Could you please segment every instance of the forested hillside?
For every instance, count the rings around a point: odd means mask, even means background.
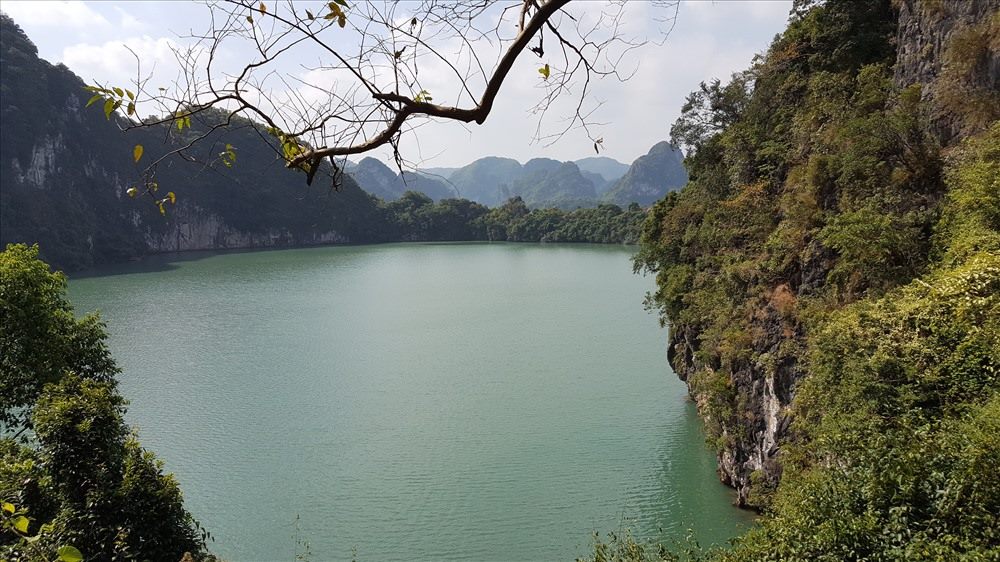
[[[751,68],[723,82],[710,82],[691,95],[672,131],[673,141],[687,150],[688,186],[656,203],[646,222],[636,268],[657,273],[657,289],[649,301],[670,327],[669,359],[696,401],[718,453],[720,476],[739,491],[739,503],[767,514],[755,528],[720,558],[738,560],[987,560],[1000,553],[1000,482],[993,469],[1000,460],[1000,159],[1000,14],[996,0],[961,2],[798,2],[787,30]],[[653,555],[649,551],[627,553],[626,559]]]
[[[123,135],[115,123],[126,118],[113,113],[109,121],[97,106],[85,108],[89,95],[80,79],[62,65],[54,66],[38,58],[36,48],[9,17],[1,16],[0,31],[3,35],[0,56],[0,108],[3,125],[0,137],[1,242],[39,242],[43,257],[59,268],[78,269],[98,263],[121,261],[152,252],[192,249],[294,245],[350,241],[379,241],[381,226],[377,202],[347,178],[335,194],[328,186],[307,188],[301,176],[289,173],[274,153],[251,128],[237,122],[202,145],[200,159],[215,162],[211,166],[171,157],[158,167],[157,173],[162,192],[175,191],[178,203],[163,217],[147,198],[130,199],[125,191],[139,181],[140,167],[131,159],[134,144],[145,146],[144,164],[205,131],[218,116],[209,114],[182,131],[158,129],[138,130]],[[236,162],[231,169],[211,157],[228,143],[237,148]]]

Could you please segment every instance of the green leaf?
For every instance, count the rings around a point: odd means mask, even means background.
[[[107,120],[109,120],[111,114],[115,108],[115,99],[108,98],[105,102],[103,110]]]
[[[433,99],[429,92],[425,90],[421,90],[413,99],[415,103],[422,103],[429,102]]]
[[[130,100],[135,100],[135,94],[131,91],[127,89],[125,89],[125,91]]]
[[[134,115],[135,111],[135,104],[134,102],[130,102],[127,107],[127,112],[129,116]]]
[[[7,502],[3,502],[2,505],[2,510],[5,512],[10,513],[14,513],[16,510],[16,506],[15,506],[11,503]]]
[[[18,516],[13,519],[13,524],[15,529],[22,534],[28,533],[29,519],[23,516]]]
[[[544,79],[548,79],[550,75],[550,68],[549,64],[546,63],[543,67],[539,68],[538,71],[542,75]]]
[[[60,561],[65,562],[83,562],[83,554],[75,547],[68,545],[63,545],[57,550],[57,554]]]
[[[144,149],[141,144],[136,144],[133,150],[133,157],[135,162],[138,162],[141,158],[143,154]]]
[[[100,94],[96,94],[90,98],[87,103],[85,107],[89,107],[96,102],[104,97]]]
[[[124,92],[121,88],[117,87],[114,87],[113,89],[116,94],[120,97],[124,97],[125,93]]]

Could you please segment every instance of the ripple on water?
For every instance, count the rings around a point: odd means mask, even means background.
[[[349,559],[355,546],[360,560],[502,560],[571,559],[586,552],[591,530],[617,530],[624,520],[642,536],[668,538],[694,526],[703,542],[723,541],[747,518],[729,505],[729,493],[719,484],[695,414],[665,360],[665,334],[640,303],[652,280],[631,275],[628,250],[617,247],[497,245],[398,245],[207,255],[161,271],[143,271],[143,263],[117,269],[118,275],[71,280],[70,295],[80,312],[100,308],[111,332],[110,346],[125,371],[121,387],[132,403],[126,419],[140,427],[142,442],[162,457],[181,483],[189,509],[217,537],[212,550],[228,560],[293,559],[297,539],[308,541],[315,559]]]

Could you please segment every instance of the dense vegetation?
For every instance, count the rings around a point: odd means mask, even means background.
[[[52,272],[38,258],[38,248],[13,244],[0,254],[0,453],[0,500],[3,504],[0,529],[0,557],[6,560],[53,560],[58,553],[63,560],[73,560],[73,548],[93,560],[180,560],[186,552],[202,559],[206,536],[183,508],[180,489],[152,453],[145,451],[123,420],[126,402],[117,392],[115,376],[119,372],[105,345],[106,334],[99,318],[91,315],[77,321],[66,296],[66,277]]]
[[[392,230],[389,232],[391,239],[409,241],[479,241],[633,243],[637,242],[646,211],[635,204],[623,209],[615,205],[603,204],[595,208],[580,208],[570,211],[553,208],[543,209],[530,209],[520,197],[513,198],[493,210],[465,199],[445,199],[435,203],[425,194],[410,191],[404,194],[399,200],[381,204]]]
[[[728,477],[741,489],[740,500],[765,516],[730,549],[705,555],[720,560],[984,560],[1000,558],[1000,480],[994,475],[1000,453],[1000,133],[994,104],[982,104],[974,122],[988,124],[957,147],[943,150],[919,85],[899,88],[893,82],[895,12],[888,2],[799,2],[788,27],[761,60],[726,83],[708,83],[691,95],[671,133],[688,150],[689,185],[655,204],[646,223],[636,267],[656,272],[658,288],[649,300],[671,327],[671,359],[697,401]],[[703,552],[679,554],[616,537],[609,543],[598,542],[595,558],[629,560],[698,558]],[[961,48],[984,54],[988,47],[951,43],[945,53]],[[760,453],[770,431],[780,442]]]

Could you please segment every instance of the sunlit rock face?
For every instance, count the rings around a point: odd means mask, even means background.
[[[951,2],[904,0],[899,3],[897,38],[897,56],[893,79],[900,89],[919,83],[922,99],[932,101],[932,130],[945,145],[981,130],[985,124],[1000,117],[1000,44],[997,40],[1000,26],[992,15],[998,7],[994,0],[966,0]],[[952,99],[948,92],[963,91],[962,99]]]

